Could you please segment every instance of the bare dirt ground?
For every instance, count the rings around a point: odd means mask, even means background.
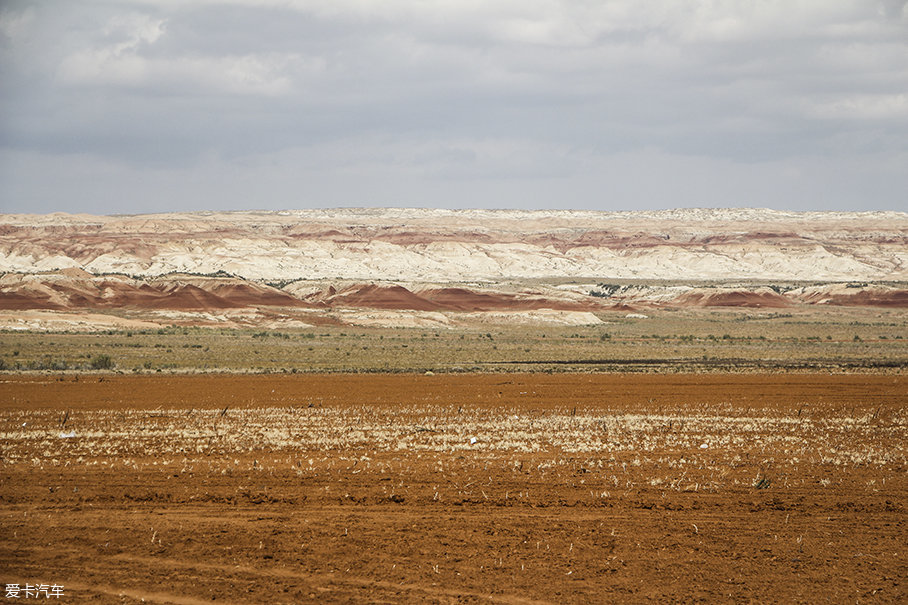
[[[518,603],[611,602],[908,602],[908,378],[901,375],[647,375],[585,374],[133,376],[84,375],[0,376],[0,583],[62,584],[66,602],[121,603],[471,602]]]

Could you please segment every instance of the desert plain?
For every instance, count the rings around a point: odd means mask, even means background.
[[[0,583],[62,586],[61,603],[430,603],[773,602],[898,603],[908,601],[908,321],[905,259],[908,219],[900,213],[805,214],[746,211],[706,211],[618,215],[345,211],[329,215],[272,213],[130,217],[6,216],[0,236]]]

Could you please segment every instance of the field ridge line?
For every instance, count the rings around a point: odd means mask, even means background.
[[[64,590],[69,589],[90,592],[96,592],[116,596],[123,596],[142,601],[174,605],[210,605],[212,599],[204,599],[155,591],[148,591],[126,588],[118,588],[108,586],[69,581],[58,582],[64,586]],[[239,605],[234,602],[218,599],[217,602],[226,605]]]
[[[111,558],[139,563],[155,563],[177,567],[226,572],[243,573],[309,580],[319,580],[327,583],[344,584],[360,586],[375,586],[391,589],[404,589],[438,595],[458,597],[466,596],[479,598],[508,605],[554,605],[551,601],[537,600],[509,594],[493,594],[467,590],[449,589],[417,584],[399,583],[352,575],[348,576],[326,573],[310,573],[280,568],[269,567],[265,568],[234,564],[223,564],[187,561],[176,559],[145,556],[122,553]]]

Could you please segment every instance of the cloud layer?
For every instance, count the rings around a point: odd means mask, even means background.
[[[172,209],[372,206],[643,208],[750,205],[797,209],[905,209],[908,200],[908,10],[902,0],[637,2],[631,1],[352,1],[279,0],[88,2],[77,3],[3,2],[0,16],[0,211],[143,212]]]

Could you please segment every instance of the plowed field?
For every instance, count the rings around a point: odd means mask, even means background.
[[[485,602],[502,603],[627,602],[908,602],[908,378],[901,375],[638,375],[590,374],[133,376],[85,375],[1,377],[0,389],[0,583],[63,586],[63,602],[120,603]]]

